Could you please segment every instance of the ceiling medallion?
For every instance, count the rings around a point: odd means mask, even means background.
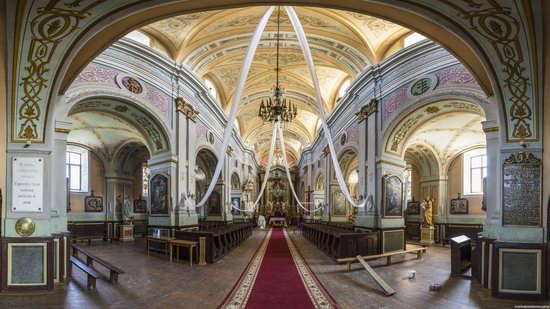
[[[122,84],[126,89],[135,94],[139,94],[143,92],[143,88],[139,82],[135,79],[131,77],[127,76],[126,76],[121,79]]]
[[[25,217],[17,220],[15,227],[16,232],[21,236],[26,237],[30,236],[34,233],[35,229],[35,224],[31,218]]]
[[[345,133],[343,134],[342,135],[340,139],[340,144],[343,146],[347,141],[347,134]]]
[[[282,122],[290,122],[297,116],[297,106],[293,104],[288,99],[288,105],[286,98],[282,98],[285,91],[279,84],[279,48],[280,26],[280,7],[278,7],[277,20],[277,36],[276,67],[276,85],[272,89],[272,96],[266,100],[262,100],[259,108],[258,115],[265,122],[276,122],[280,120]]]

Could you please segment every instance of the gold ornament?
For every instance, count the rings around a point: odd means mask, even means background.
[[[26,237],[27,237],[33,234],[35,230],[35,224],[31,218],[24,217],[17,220],[15,227],[16,232],[21,236]]]

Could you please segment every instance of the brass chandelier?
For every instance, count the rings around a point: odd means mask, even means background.
[[[285,90],[279,86],[279,48],[280,26],[280,7],[278,7],[277,17],[277,21],[276,66],[276,85],[272,89],[272,96],[265,100],[262,100],[259,109],[258,116],[261,117],[264,122],[276,122],[280,120],[283,122],[290,122],[297,116],[297,106],[293,104],[289,99],[287,104],[287,101],[283,96]]]

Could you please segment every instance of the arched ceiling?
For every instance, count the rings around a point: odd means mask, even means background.
[[[98,153],[106,163],[112,164],[126,146],[132,143],[147,146],[147,153],[157,154],[169,150],[169,142],[160,125],[149,115],[134,105],[129,103],[101,98],[83,101],[77,104],[69,111],[68,117],[72,124],[71,132],[68,137],[69,142],[85,145]]]
[[[188,14],[174,17],[150,24],[139,30],[151,37],[151,46],[160,50],[194,72],[202,79],[209,79],[217,89],[217,99],[224,110],[228,111],[233,98],[242,63],[253,32],[268,7],[249,7]],[[351,12],[319,8],[295,7],[307,36],[314,59],[326,110],[330,112],[334,108],[340,86],[344,81],[353,79],[367,67],[383,58],[388,48],[411,31],[398,25],[378,18]],[[292,125],[285,127],[286,136],[292,148],[291,153],[299,153],[302,148],[310,144],[316,133],[316,123],[319,118],[315,106],[315,94],[310,76],[293,28],[285,11],[281,7],[280,28],[280,84],[286,91],[286,97],[298,106],[298,115]],[[259,145],[265,152],[270,147],[261,147],[264,142],[269,143],[272,125],[263,123],[257,115],[260,101],[270,96],[275,82],[277,11],[275,11],[267,25],[250,70],[237,119],[243,139],[248,146]],[[257,158],[263,158],[266,154],[260,151]]]
[[[426,163],[426,166],[435,167],[434,172],[440,169],[445,170],[455,156],[473,147],[486,146],[486,140],[485,134],[482,129],[481,122],[485,120],[483,116],[475,113],[464,111],[456,111],[441,115],[431,119],[420,126],[416,129],[407,143],[407,150],[405,158],[415,160],[418,164]]]

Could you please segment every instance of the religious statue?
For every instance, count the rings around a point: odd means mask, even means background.
[[[435,198],[426,197],[421,204],[421,208],[423,209],[423,226],[425,227],[429,227],[433,226],[433,219],[432,221],[433,213],[433,203],[435,202]]]
[[[258,222],[257,223],[260,228],[260,229],[264,229],[266,224],[266,220],[264,216],[263,215],[259,215],[258,220]]]
[[[130,201],[128,196],[125,196],[124,199],[122,207],[122,211],[123,221],[126,222],[130,222],[132,218],[130,216],[130,208],[131,206]]]

